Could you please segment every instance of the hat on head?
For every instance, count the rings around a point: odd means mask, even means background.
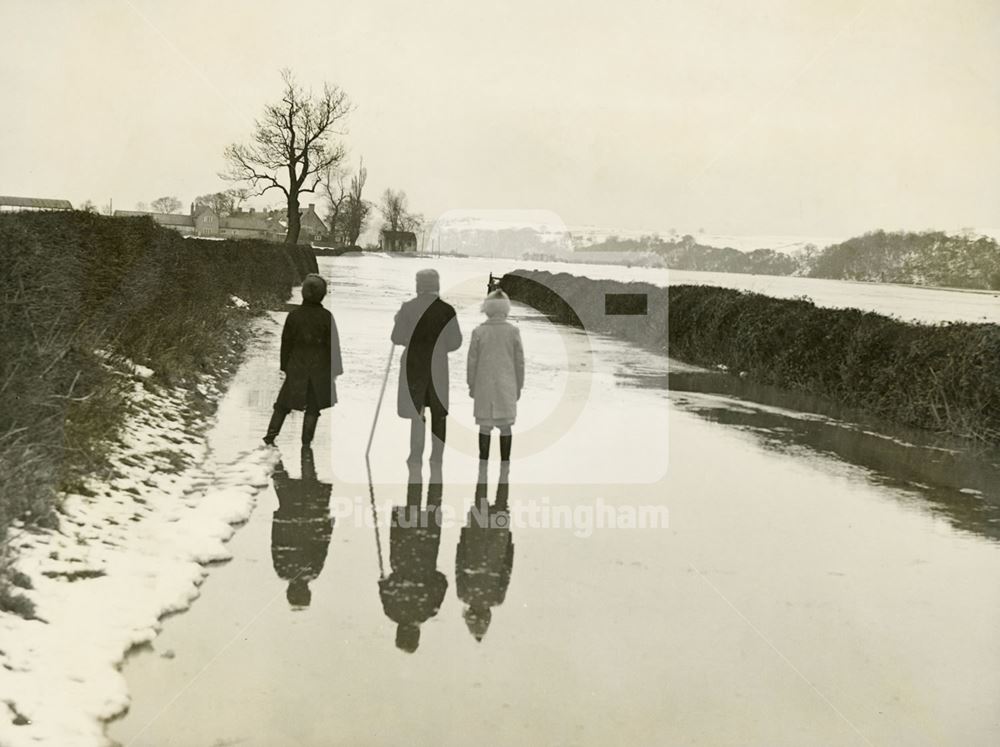
[[[424,269],[416,272],[416,289],[418,294],[427,293],[438,293],[440,290],[440,280],[438,272],[433,269]]]
[[[498,289],[489,293],[481,306],[481,310],[490,318],[503,317],[508,316],[511,308],[511,304],[508,295],[503,291]]]

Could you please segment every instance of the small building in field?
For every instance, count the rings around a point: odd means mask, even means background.
[[[381,250],[385,252],[396,252],[400,253],[417,251],[417,241],[415,233],[411,231],[396,231],[384,229],[380,232],[380,238],[379,245]]]
[[[68,200],[7,196],[0,196],[0,212],[41,211],[64,211],[73,210],[72,204]]]

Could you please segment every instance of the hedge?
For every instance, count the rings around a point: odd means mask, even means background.
[[[756,381],[827,397],[836,402],[903,424],[996,444],[1000,442],[1000,325],[963,323],[915,324],[860,310],[822,308],[805,299],[782,299],[720,287],[680,285],[665,288],[645,283],[626,283],[544,272],[517,270],[501,279],[501,286],[513,299],[532,305],[559,321],[659,349],[680,360],[699,365],[723,365]],[[648,296],[648,313],[642,318],[604,315],[606,293],[642,293]]]

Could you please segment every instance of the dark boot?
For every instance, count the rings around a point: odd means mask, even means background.
[[[501,434],[500,439],[500,446],[501,462],[509,462],[512,443],[512,435],[510,434],[505,435]]]
[[[319,413],[312,413],[306,412],[304,416],[302,432],[302,444],[307,446],[311,444],[313,440],[320,416]]]
[[[264,443],[268,445],[274,445],[275,438],[279,435],[288,411],[275,407],[272,414],[267,430],[266,434],[263,439]]]
[[[490,448],[491,434],[488,432],[480,432],[478,437],[479,449],[479,459],[482,461],[488,460],[489,456]]]

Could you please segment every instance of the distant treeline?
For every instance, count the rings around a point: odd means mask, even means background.
[[[1000,290],[1000,247],[993,238],[952,235],[937,231],[919,232],[887,232],[879,230],[822,249],[811,245],[796,253],[782,253],[767,248],[749,252],[703,245],[690,235],[667,240],[655,235],[634,239],[611,237],[601,242],[580,248],[576,251],[630,252],[639,254],[634,264],[669,267],[673,269],[778,275],[796,275],[820,278],[871,281],[990,290]]]
[[[938,325],[910,324],[871,312],[818,307],[809,300],[791,300],[711,286],[678,285],[665,288],[646,283],[627,283],[545,272],[518,270],[503,277],[501,287],[514,299],[534,306],[557,321],[664,351],[677,359],[704,366],[722,365],[732,372],[743,372],[750,380],[830,398],[834,402],[904,424],[1000,445],[1000,325],[958,323]],[[605,314],[605,298],[608,293],[641,294],[647,296],[647,313],[636,317]]]
[[[257,308],[283,303],[304,274],[315,269],[315,258],[309,249],[253,240],[211,241],[188,239],[145,218],[112,218],[85,212],[0,214],[0,410],[0,542],[12,520],[51,523],[59,491],[80,486],[83,477],[102,473],[107,452],[127,415],[133,382],[127,374],[133,363],[153,369],[152,385],[161,382],[196,390],[201,374],[215,374],[240,346],[249,314],[233,307],[233,294]],[[4,604],[3,552],[0,543],[0,609]]]

